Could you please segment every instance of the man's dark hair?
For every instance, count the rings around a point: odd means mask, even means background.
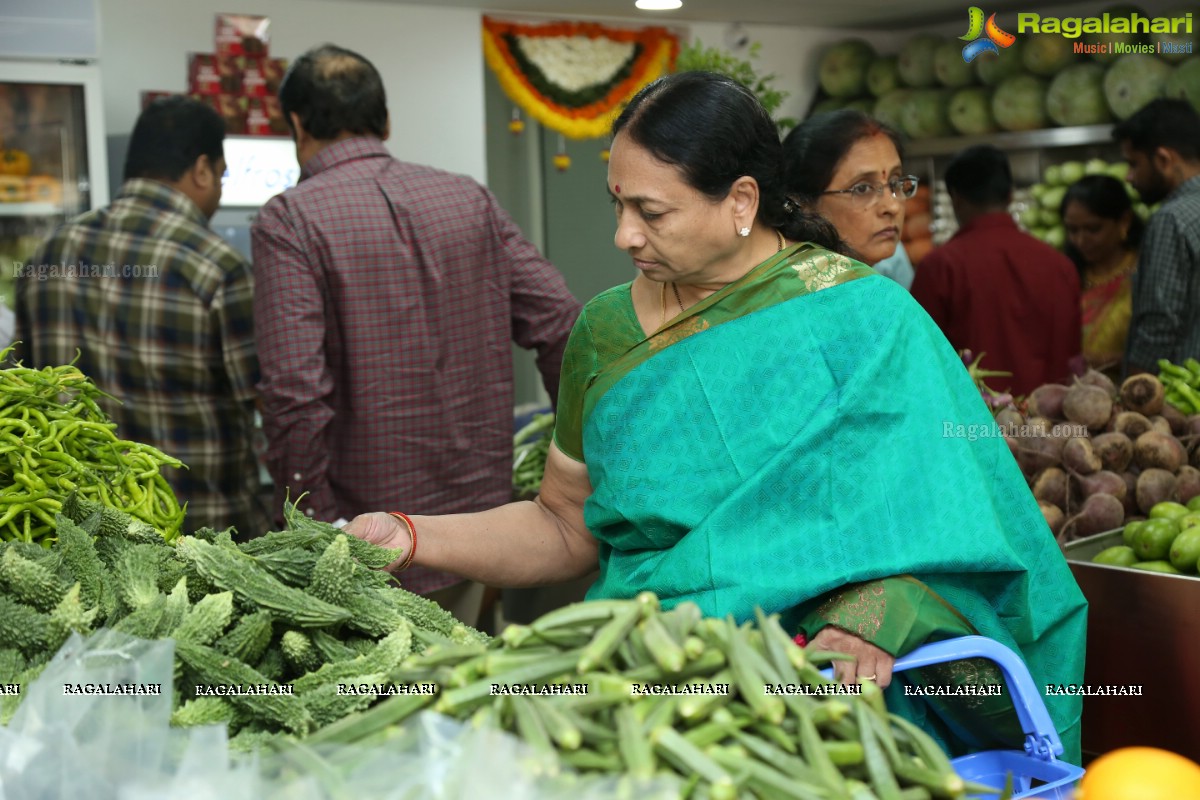
[[[1011,197],[1013,182],[1010,164],[1006,155],[996,147],[989,145],[977,145],[965,149],[957,154],[946,167],[944,178],[948,191],[978,208],[1006,207]]]
[[[175,95],[154,100],[138,117],[129,142],[124,171],[124,179],[143,178],[173,182],[179,180],[201,155],[208,156],[213,165],[222,157],[225,126],[223,119],[213,108],[201,102],[182,95]]]
[[[281,107],[288,124],[292,126],[291,114],[296,113],[305,132],[319,140],[332,140],[343,132],[358,135],[371,135],[382,138],[386,135],[388,116],[385,92],[381,77],[372,63],[358,53],[330,44],[326,44],[309,50],[296,60],[285,75],[279,93]]]
[[[1190,161],[1200,160],[1200,114],[1184,99],[1159,99],[1152,101],[1128,118],[1115,126],[1112,135],[1115,142],[1127,142],[1132,149],[1149,155],[1160,147],[1174,150],[1184,159]]]
[[[896,130],[859,110],[842,109],[836,111],[816,114],[793,129],[784,139],[784,180],[787,191],[806,203],[815,203],[830,186],[834,174],[846,155],[857,142],[882,134],[891,140],[903,160],[903,139]]]

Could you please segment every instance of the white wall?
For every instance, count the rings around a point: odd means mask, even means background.
[[[187,86],[187,52],[213,52],[214,14],[233,10],[270,16],[270,54],[292,59],[314,45],[330,42],[358,51],[371,60],[383,75],[392,122],[392,135],[387,145],[395,156],[486,180],[480,13],[472,10],[340,0],[259,0],[238,3],[227,0],[100,0],[101,62],[107,135],[130,133],[140,108],[141,90],[184,91]]]

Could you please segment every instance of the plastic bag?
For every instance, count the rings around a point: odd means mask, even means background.
[[[512,800],[666,800],[679,797],[679,781],[665,777],[637,784],[624,777],[580,776],[503,731],[466,724],[426,711],[369,745],[309,747],[300,740],[251,757],[229,751],[226,726],[171,728],[175,646],[172,640],[147,641],[104,629],[85,639],[73,634],[32,684],[8,727],[0,727],[0,800],[59,800],[64,797],[100,800],[338,800],[474,800],[479,797]]]

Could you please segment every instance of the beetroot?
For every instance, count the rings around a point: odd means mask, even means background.
[[[1089,369],[1086,373],[1077,379],[1079,382],[1099,388],[1104,390],[1110,398],[1115,398],[1118,394],[1117,388],[1111,379],[1106,375],[1094,369]]]
[[[1174,473],[1158,468],[1150,468],[1141,472],[1137,479],[1136,488],[1136,500],[1138,509],[1148,515],[1153,507],[1161,502],[1174,499],[1176,484],[1176,479]]]
[[[1009,405],[999,410],[995,416],[995,420],[1002,433],[1015,435],[1025,423],[1025,419],[1015,407]]]
[[[1086,426],[1090,430],[1098,431],[1103,429],[1111,416],[1113,400],[1103,389],[1078,382],[1068,390],[1063,402],[1063,412],[1067,420]]]
[[[1104,470],[1088,475],[1078,475],[1073,477],[1080,493],[1085,499],[1095,494],[1108,494],[1113,496],[1124,503],[1128,490],[1125,479],[1119,474],[1111,471]]]
[[[1151,430],[1156,431],[1165,435],[1170,436],[1174,435],[1170,422],[1166,418],[1161,415],[1156,415],[1149,418],[1151,425]]]
[[[1130,516],[1139,514],[1140,510],[1138,506],[1136,491],[1138,476],[1131,472],[1126,471],[1121,475],[1126,485],[1127,489],[1123,500],[1126,510],[1127,521],[1129,521]]]
[[[1174,474],[1183,464],[1187,463],[1187,454],[1180,442],[1172,436],[1156,431],[1150,431],[1139,436],[1134,444],[1134,461],[1141,469],[1159,468]]]
[[[1101,468],[1119,473],[1123,472],[1133,459],[1133,444],[1129,437],[1121,433],[1112,432],[1101,434],[1091,441],[1091,446],[1101,462]]]
[[[1061,463],[1061,440],[1051,437],[1026,437],[1018,441],[1016,457],[1022,472],[1027,475],[1032,475],[1043,469]]]
[[[1188,418],[1180,411],[1169,403],[1164,403],[1160,416],[1166,420],[1170,427],[1171,433],[1178,437],[1187,435],[1189,432]]]
[[[1069,485],[1067,473],[1055,465],[1041,471],[1034,480],[1031,487],[1035,498],[1040,501],[1049,502],[1061,508],[1066,508],[1068,499]]]
[[[1028,402],[1029,413],[1033,416],[1045,417],[1051,419],[1063,419],[1063,403],[1068,390],[1068,386],[1057,384],[1047,384],[1037,388],[1029,395]]]
[[[1120,528],[1124,522],[1125,510],[1121,501],[1109,494],[1099,493],[1088,497],[1079,512],[1066,521],[1058,537],[1061,542],[1065,542]]]
[[[1089,475],[1099,471],[1103,466],[1100,457],[1094,452],[1093,445],[1090,439],[1077,437],[1073,437],[1064,444],[1062,459],[1064,465],[1069,471],[1083,475]]]
[[[1200,496],[1200,469],[1185,464],[1176,474],[1176,486],[1175,499],[1185,504],[1194,497]]]
[[[1189,437],[1200,437],[1200,414],[1194,414],[1186,418],[1187,424],[1187,429],[1185,435]]]
[[[1114,427],[1114,431],[1124,434],[1132,440],[1136,440],[1138,436],[1152,429],[1152,425],[1146,416],[1137,412],[1126,411],[1118,414]]]
[[[1146,373],[1131,376],[1124,381],[1120,389],[1120,395],[1121,401],[1126,408],[1149,417],[1160,413],[1164,403],[1164,390],[1162,384],[1156,376]]]
[[[1039,501],[1039,507],[1053,535],[1058,536],[1065,522],[1065,516],[1062,510],[1054,504],[1043,501]]]

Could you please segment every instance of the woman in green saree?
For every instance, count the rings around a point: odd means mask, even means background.
[[[759,606],[824,648],[849,653],[855,660],[837,663],[839,680],[877,680],[895,710],[930,727],[954,750],[989,746],[994,739],[927,716],[927,706],[890,681],[893,659],[926,641],[977,631],[1020,651],[1040,684],[1078,683],[1082,678],[1085,603],[1014,461],[949,343],[903,288],[838,252],[831,226],[783,203],[780,144],[772,121],[749,91],[729,79],[706,73],[678,73],[651,84],[633,99],[615,123],[607,178],[617,217],[616,246],[630,255],[638,276],[590,301],[577,321],[564,363],[556,429],[539,498],[475,514],[411,518],[411,524],[383,513],[358,516],[347,529],[357,536],[407,552],[407,560],[499,586],[537,586],[601,571],[588,597],[628,597],[650,589],[667,605],[693,600],[709,615],[751,619]],[[1078,699],[1046,698],[1070,759],[1078,763]]]

